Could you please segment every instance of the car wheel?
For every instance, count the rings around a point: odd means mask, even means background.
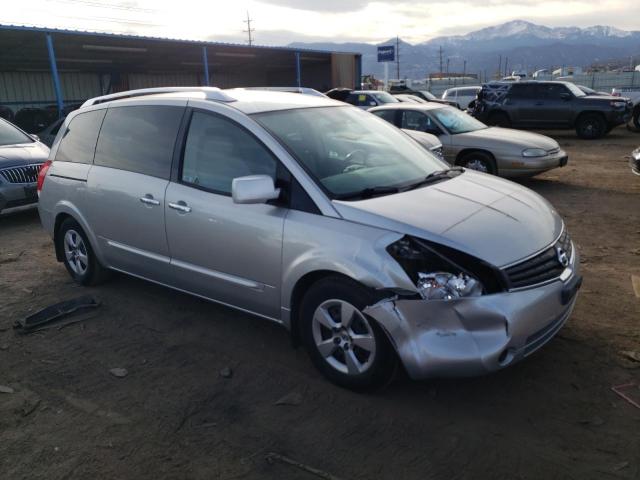
[[[494,160],[488,153],[477,151],[479,152],[471,152],[462,156],[458,163],[460,165],[464,167],[484,173],[493,174],[497,174],[497,168]]]
[[[497,112],[490,115],[487,122],[490,125],[506,128],[511,128],[511,121],[509,117],[506,113],[501,112]]]
[[[365,391],[379,388],[389,383],[395,373],[397,365],[397,357],[384,332],[375,321],[363,313],[363,308],[376,302],[373,296],[366,288],[356,282],[340,277],[328,277],[317,282],[307,291],[302,300],[300,314],[303,341],[314,364],[326,378],[340,386],[357,391]]]
[[[63,261],[67,270],[75,282],[81,285],[95,285],[102,282],[107,278],[109,271],[102,266],[97,259],[85,233],[78,223],[74,220],[68,217],[62,224],[58,232],[57,239],[59,243],[58,247],[63,255]]]
[[[584,114],[578,118],[576,125],[576,132],[579,137],[583,139],[594,139],[599,138],[606,134],[607,125],[604,119],[599,114]]]
[[[640,129],[640,107],[636,107],[633,113],[633,123],[636,128]]]

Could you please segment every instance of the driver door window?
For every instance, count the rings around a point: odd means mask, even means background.
[[[214,192],[227,195],[231,195],[231,183],[234,178],[257,174],[265,174],[271,176],[275,182],[277,162],[270,152],[252,135],[237,124],[220,116],[195,111],[192,117],[185,145],[181,178],[181,182]]]

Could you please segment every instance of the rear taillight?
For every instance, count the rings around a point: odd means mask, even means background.
[[[38,175],[37,182],[37,192],[39,195],[43,187],[44,182],[47,172],[50,167],[52,163],[51,159],[46,161],[46,162],[41,165]]]

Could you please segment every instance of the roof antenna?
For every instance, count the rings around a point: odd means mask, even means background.
[[[247,24],[247,30],[243,30],[244,33],[248,33],[248,46],[252,46],[253,42],[252,33],[256,30],[253,28],[251,28],[251,22],[252,20],[249,15],[249,13],[247,10],[247,19],[242,22]]]

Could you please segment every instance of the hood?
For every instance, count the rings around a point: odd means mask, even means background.
[[[462,134],[452,135],[452,142],[454,145],[474,147],[494,148],[499,147],[513,147],[521,150],[527,148],[540,148],[546,150],[550,150],[559,148],[558,142],[551,138],[543,135],[526,131],[496,127],[490,127],[488,128]]]
[[[49,148],[40,142],[34,142],[27,144],[21,144],[4,146],[0,146],[0,168],[4,168],[24,165],[36,163],[42,163],[47,160],[49,153]]]
[[[515,183],[493,176],[467,170],[462,174],[448,180],[406,192],[358,201],[333,201],[335,207],[345,219],[426,239],[466,252],[499,267],[514,263],[543,249],[557,239],[562,229],[562,220],[550,204],[536,193]]]

